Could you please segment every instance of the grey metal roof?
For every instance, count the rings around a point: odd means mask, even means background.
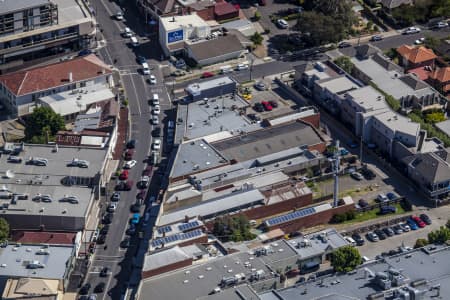
[[[199,205],[188,207],[161,215],[158,221],[158,226],[162,226],[181,221],[187,216],[191,218],[199,216],[205,216],[233,209],[234,208],[257,202],[264,200],[264,196],[257,189],[240,192],[236,192],[221,198],[201,203]]]
[[[203,60],[224,56],[228,54],[234,53],[238,53],[244,50],[238,38],[234,35],[230,34],[224,37],[220,37],[217,39],[209,40],[188,45],[192,53],[193,58],[200,63]]]
[[[322,142],[321,137],[308,125],[298,122],[293,122],[285,124],[279,125],[248,133],[242,135],[217,142],[210,144],[216,149],[225,156],[229,160],[233,159],[239,162],[257,158],[263,156],[300,146],[306,146],[318,144]]]
[[[189,259],[192,256],[187,255],[180,247],[176,246],[175,247],[161,251],[152,253],[151,255],[148,254],[145,256],[144,263],[142,270],[144,271],[154,270],[162,267]]]
[[[4,1],[0,1],[0,15],[1,15],[13,12],[18,11],[29,8],[36,7],[47,4],[52,2],[54,1],[44,0],[2,0]]]
[[[415,173],[416,172],[426,180],[426,183],[437,183],[444,182],[450,179],[450,167],[449,163],[440,156],[434,153],[431,152],[427,153],[420,153],[416,154],[410,164],[414,169]]]
[[[257,294],[255,292],[249,285],[245,284],[241,285],[234,288],[226,289],[220,292],[215,294],[197,298],[197,300],[253,300],[258,300],[259,298]]]
[[[46,250],[50,253],[47,255],[37,254],[43,246],[21,244],[21,246],[17,246],[12,244],[0,249],[0,277],[27,277],[34,278],[57,279],[63,279],[68,266],[66,264],[72,256],[73,246],[50,246]],[[45,266],[42,268],[30,269],[26,267],[32,261],[37,261]]]
[[[217,87],[218,86],[230,84],[234,83],[234,82],[231,78],[227,76],[222,76],[224,77],[218,77],[213,79],[190,84],[186,87],[186,91],[191,94],[192,94],[213,88]]]

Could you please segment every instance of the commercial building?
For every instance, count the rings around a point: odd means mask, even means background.
[[[83,107],[82,99],[91,97],[86,94],[86,91],[92,90],[94,86],[111,87],[113,83],[112,74],[112,70],[102,61],[96,56],[92,54],[90,55],[76,58],[71,60],[11,73],[0,76],[0,98],[1,104],[15,116],[23,116],[31,113],[37,105],[39,98],[44,98],[43,102],[54,103],[57,96],[50,96],[64,92],[69,92],[64,94],[67,98],[64,107],[68,105],[77,107],[78,111]],[[77,111],[74,107],[67,111],[72,114]],[[82,95],[79,91],[83,91]],[[111,96],[110,92],[107,96]],[[81,107],[78,107],[78,102]]]
[[[4,287],[2,295],[2,299],[6,300],[33,299],[40,300],[47,299],[51,300],[55,299],[62,299],[64,296],[64,291],[60,287],[58,280],[48,279],[22,278],[18,279],[7,279],[6,283]]]
[[[51,145],[36,145],[22,144],[20,145],[6,145],[3,153],[11,153],[11,156],[3,155],[0,159],[0,168],[4,173],[0,180],[1,191],[0,208],[2,215],[8,222],[12,230],[30,230],[63,231],[73,232],[82,231],[90,218],[97,218],[92,212],[100,195],[100,189],[106,182],[110,175],[108,166],[109,158],[107,149],[99,148],[86,148]]]
[[[186,87],[186,91],[188,95],[190,100],[195,101],[207,98],[214,98],[218,96],[224,96],[230,94],[235,93],[237,86],[237,84],[234,80],[227,76],[226,76],[191,84]]]
[[[95,22],[91,14],[83,3],[72,0],[36,0],[30,1],[24,0],[10,1],[2,1],[0,16],[0,72],[7,70],[29,65],[31,60],[47,57],[68,51],[75,51],[90,46],[96,31]]]
[[[403,110],[410,110],[414,108],[422,110],[445,107],[446,103],[445,99],[434,89],[426,83],[412,74],[403,74],[403,69],[389,60],[388,58],[379,53],[366,57],[354,57],[350,59],[354,65],[353,73],[355,74],[356,78],[368,85],[374,84],[379,88],[399,101],[400,105]]]
[[[186,51],[187,56],[191,58],[200,66],[204,66],[239,58],[244,52],[244,48],[239,39],[235,36],[237,35],[229,34],[226,36],[220,36],[220,37],[208,40],[203,40],[192,42],[186,42]]]

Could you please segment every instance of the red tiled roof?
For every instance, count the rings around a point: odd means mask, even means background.
[[[432,50],[422,46],[418,47],[416,47],[405,45],[403,45],[396,49],[398,53],[409,61],[414,64],[424,62],[430,60],[436,59],[437,57]]]
[[[412,73],[416,75],[419,79],[424,80],[428,79],[428,78],[432,73],[432,72],[427,70],[423,67],[419,67],[417,68],[411,69],[406,72],[408,73]]]
[[[0,82],[8,88],[11,92],[17,96],[29,94],[37,91],[50,89],[56,87],[67,84],[69,81],[69,73],[72,73],[72,80],[75,82],[97,77],[104,72],[108,74],[112,73],[111,69],[106,64],[93,54],[73,59],[68,61],[60,62],[41,67],[38,67],[27,70],[11,73],[0,76]]]
[[[24,243],[37,244],[46,244],[67,245],[73,245],[75,239],[76,233],[47,232],[43,232],[21,231],[15,231],[12,235],[12,240],[16,242]]]
[[[450,82],[450,67],[446,67],[444,68],[439,68],[434,71],[430,76],[431,78],[443,83],[446,82]]]
[[[225,15],[238,12],[238,10],[233,4],[224,1],[224,2],[215,3],[217,4],[214,7],[214,13],[217,15]]]

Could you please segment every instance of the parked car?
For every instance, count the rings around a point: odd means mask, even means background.
[[[380,208],[380,214],[385,215],[383,214],[396,213],[397,210],[395,206],[385,205]]]
[[[368,180],[371,180],[375,178],[376,176],[376,175],[373,171],[368,168],[364,168],[361,170],[361,174]]]
[[[418,228],[417,224],[413,219],[409,218],[408,217],[407,221],[406,221],[411,230],[417,230]]]
[[[136,61],[140,64],[146,63],[146,58],[140,55],[139,55],[136,57]],[[126,27],[125,29],[127,29]]]
[[[84,295],[88,294],[89,291],[91,287],[91,284],[89,283],[87,283],[83,285],[79,291],[80,296],[81,295]]]
[[[394,232],[394,233],[398,235],[398,234],[402,234],[403,232],[403,231],[402,227],[398,224],[396,226],[395,224],[392,228]]]
[[[122,11],[118,11],[115,15],[116,20],[119,20],[120,21],[124,19],[124,16]]]
[[[116,186],[116,191],[127,191],[131,190],[131,189],[133,185],[133,181],[131,180],[127,180],[129,181],[120,181]]]
[[[152,114],[155,115],[159,115],[161,112],[160,106],[159,105],[155,105],[152,111]]]
[[[368,232],[367,235],[367,239],[371,241],[372,242],[378,242],[379,240],[379,238],[377,234],[373,232]]]
[[[369,204],[366,200],[362,199],[361,198],[358,202],[358,205],[362,208],[368,207],[369,205]]]
[[[359,234],[358,233],[354,233],[352,236],[352,237],[355,241],[357,245],[357,246],[361,246],[364,245],[365,241],[363,237]]]
[[[106,240],[106,234],[101,234],[97,239],[96,243],[100,245],[100,244],[104,244]]]
[[[377,202],[381,202],[381,203],[385,202],[389,200],[386,196],[385,194],[382,193],[378,194],[378,195],[376,199]]]
[[[140,201],[136,201],[133,205],[130,206],[130,211],[133,213],[139,213],[140,211],[141,206],[139,202]]]
[[[110,203],[107,209],[107,211],[113,213],[115,212],[117,208],[117,204],[115,203]]]
[[[127,180],[129,175],[129,171],[127,170],[123,170],[119,176],[119,180]]]
[[[152,137],[160,137],[161,135],[161,128],[159,127],[155,127],[152,132],[151,135],[152,133]]]
[[[403,31],[403,34],[415,34],[420,32],[421,30],[419,28],[412,26],[414,27],[410,27]]]
[[[262,101],[261,104],[263,105],[264,109],[264,110],[268,111],[272,111],[273,109],[273,108],[270,104],[270,103],[266,101]]]
[[[186,62],[182,59],[178,59],[175,63],[175,67],[178,69],[186,69]]]
[[[241,70],[245,70],[249,68],[248,64],[238,64],[236,68],[236,70],[240,71]]]
[[[120,243],[120,247],[123,248],[128,248],[130,245],[130,239],[131,238],[127,237]]]
[[[420,38],[416,40],[415,40],[414,44],[418,45],[422,45],[425,41],[425,38],[423,37],[421,38]]]
[[[149,178],[152,174],[153,170],[153,166],[149,165],[147,165],[147,166],[142,173],[143,176],[149,176]]]
[[[279,28],[283,29],[287,29],[289,26],[289,25],[286,20],[282,19],[278,19],[276,22],[276,24]]]
[[[126,145],[127,149],[134,149],[136,146],[136,140],[129,140]]]
[[[100,272],[100,277],[105,277],[107,276],[109,272],[109,268],[107,267],[103,267],[101,271]]]
[[[111,197],[111,201],[112,201],[116,202],[120,200],[120,193],[118,192],[114,192]]]
[[[271,100],[270,102],[269,100],[269,103],[273,108],[277,108],[278,106],[278,102],[277,102],[273,100]]]
[[[351,43],[347,42],[342,42],[338,44],[338,48],[344,48],[351,47],[352,45]]]
[[[104,215],[102,219],[102,223],[105,224],[111,224],[112,222],[113,216],[115,216],[111,213],[108,213]]]
[[[131,220],[130,221],[131,224],[135,224],[135,225],[139,223],[140,217],[139,213],[134,213],[132,216]]]
[[[131,160],[127,162],[124,167],[126,169],[130,169],[134,167],[137,163],[137,161],[135,160]]]
[[[100,234],[105,235],[108,233],[110,226],[111,225],[105,225],[101,228],[100,233]]]
[[[436,23],[433,27],[435,29],[439,29],[444,28],[448,26],[448,23],[447,23],[443,21],[440,21]]]
[[[134,154],[134,150],[132,149],[127,149],[126,153],[125,151],[124,159],[127,161],[132,160]]]
[[[425,224],[430,225],[432,224],[432,222],[430,218],[429,219],[428,215],[424,214],[420,214],[419,218],[420,216],[420,218]]]
[[[203,72],[202,76],[200,77],[203,78],[209,78],[214,76],[215,74],[211,72]]]
[[[261,82],[257,82],[254,87],[258,90],[262,91],[266,90],[266,86],[264,82],[260,81]]]
[[[157,84],[157,80],[155,76],[152,74],[147,78],[149,79],[147,79],[150,84],[153,85]]]
[[[155,150],[160,150],[161,148],[161,140],[159,139],[154,139],[153,143],[152,144],[152,149]]]
[[[371,37],[370,41],[375,42],[375,41],[379,41],[383,40],[383,37],[380,35],[375,35]]]
[[[393,229],[389,227],[385,227],[387,228],[383,228],[384,233],[388,236],[390,237],[395,235],[395,233]]]
[[[354,179],[360,181],[364,179],[364,177],[358,172],[353,172],[349,175]]]
[[[94,290],[95,293],[102,293],[104,292],[105,286],[106,284],[103,282],[98,283],[95,287]]]
[[[252,114],[248,114],[247,117],[251,120],[256,122],[260,122],[261,120],[261,118],[255,114],[251,113]]]
[[[157,115],[152,115],[150,119],[150,123],[153,125],[158,125],[159,123],[159,119]]]
[[[407,223],[399,223],[398,225],[400,226],[403,231],[404,232],[408,232],[412,229],[411,228]]]
[[[253,109],[257,112],[262,112],[264,111],[264,107],[261,103],[257,102],[259,103],[255,103],[253,107]]]
[[[377,236],[378,236],[380,240],[384,240],[388,237],[387,236],[381,229],[377,229],[374,231]]]
[[[421,218],[417,217],[419,216],[412,215],[411,217],[412,221],[413,219],[415,223],[416,222],[419,228],[424,228],[426,226],[425,222],[422,221]]]
[[[397,198],[398,197],[395,193],[391,192],[388,192],[386,195],[389,200],[393,200]]]

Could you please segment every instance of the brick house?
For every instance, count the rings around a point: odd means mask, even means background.
[[[445,96],[450,96],[450,67],[445,67],[443,68],[438,68],[433,71],[429,77],[429,82],[441,93]]]
[[[435,60],[437,57],[433,51],[433,50],[427,48],[422,46],[418,47],[411,46],[407,45],[403,45],[396,49],[401,58],[401,64],[405,69],[405,71],[416,68],[423,67],[427,66],[433,69],[435,64]]]

